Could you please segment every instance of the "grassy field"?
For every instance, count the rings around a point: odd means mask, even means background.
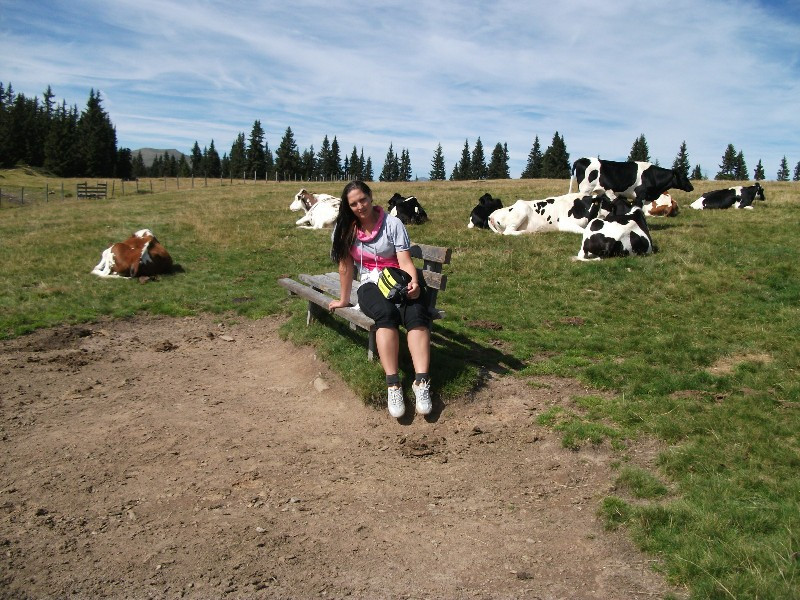
[[[766,202],[757,202],[754,210],[694,211],[687,206],[704,191],[726,186],[717,181],[697,182],[695,193],[675,192],[682,211],[675,219],[650,219],[656,255],[583,264],[570,260],[578,251],[579,235],[555,233],[514,237],[466,229],[470,209],[487,190],[504,201],[565,193],[568,183],[562,180],[514,180],[510,181],[374,183],[375,200],[384,204],[394,192],[417,196],[432,220],[409,230],[414,241],[453,247],[448,286],[438,301],[448,316],[434,327],[434,392],[444,399],[467,397],[489,369],[521,376],[549,375],[575,377],[601,393],[580,398],[581,411],[550,411],[537,416],[538,422],[560,430],[567,447],[609,441],[620,454],[616,495],[606,498],[600,510],[609,527],[625,527],[642,548],[661,559],[661,567],[673,581],[687,585],[695,598],[800,598],[800,322],[799,183],[765,182]],[[290,316],[283,333],[300,343],[311,343],[367,402],[383,401],[383,378],[378,364],[365,365],[365,337],[330,318],[324,327],[305,327],[304,302],[291,298],[274,282],[281,276],[328,270],[329,231],[297,230],[288,207],[300,183],[257,183],[175,190],[103,201],[66,199],[24,206],[0,204],[0,336],[6,338],[55,324],[89,321],[103,315],[218,313],[221,320]],[[89,274],[104,248],[143,227],[152,229],[184,271],[144,285],[124,280],[101,280]],[[652,472],[632,465],[626,451],[629,441],[646,436],[659,440],[665,448]],[[0,172],[0,186],[44,184],[35,176],[21,184],[17,170]],[[342,183],[316,183],[306,186],[313,191],[340,194]],[[402,357],[406,376],[412,372],[407,355]]]

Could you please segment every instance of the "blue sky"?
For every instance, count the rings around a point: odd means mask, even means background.
[[[743,152],[751,175],[760,158],[768,179],[774,179],[783,156],[787,157],[791,174],[800,157],[800,0],[674,0],[668,3],[637,0],[549,2],[531,1],[400,1],[325,0],[318,2],[123,0],[0,0],[0,82],[29,97],[40,96],[49,84],[59,100],[84,109],[91,89],[100,90],[104,106],[116,128],[119,147],[175,148],[188,153],[196,140],[201,148],[213,142],[222,155],[241,131],[247,136],[258,118],[273,152],[289,126],[300,150],[320,147],[324,136],[337,138],[344,158],[356,146],[371,158],[377,178],[391,143],[395,152],[408,149],[416,176],[427,177],[437,144],[442,144],[448,176],[459,158],[466,139],[472,149],[479,136],[488,161],[496,142],[509,145],[511,177],[520,177],[536,135],[545,150],[557,130],[564,138],[571,161],[585,155],[624,161],[639,134],[646,136],[652,159],[670,167],[684,140],[692,163],[713,179],[728,143]]]

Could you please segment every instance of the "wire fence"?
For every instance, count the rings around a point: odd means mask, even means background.
[[[276,183],[276,179],[238,178],[226,178],[164,177],[162,178],[142,178],[131,181],[116,179],[55,182],[44,186],[21,186],[0,184],[0,209],[75,199],[111,199],[146,194],[152,194],[211,187],[221,187],[237,185],[262,185]],[[309,180],[296,178],[279,180],[278,184],[293,181],[306,184]],[[324,177],[310,181],[325,181]]]

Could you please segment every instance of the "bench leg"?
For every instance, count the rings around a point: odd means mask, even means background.
[[[314,320],[316,319],[323,310],[317,305],[309,300],[308,304],[307,317],[307,326]]]
[[[376,342],[376,328],[370,328],[368,335],[368,342],[367,357],[368,361],[372,361],[375,359],[375,355],[377,351]]]

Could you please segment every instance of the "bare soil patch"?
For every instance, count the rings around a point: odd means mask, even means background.
[[[606,532],[595,514],[600,500],[611,491],[613,455],[603,447],[566,451],[557,435],[534,424],[537,413],[587,391],[570,380],[537,379],[535,387],[512,377],[490,378],[473,396],[436,409],[434,417],[395,421],[384,411],[364,406],[308,347],[297,347],[277,337],[278,323],[268,319],[221,325],[213,317],[171,318],[139,317],[45,330],[0,344],[0,524],[0,597],[143,598],[519,598],[622,599],[662,597],[671,590],[622,532]]]

